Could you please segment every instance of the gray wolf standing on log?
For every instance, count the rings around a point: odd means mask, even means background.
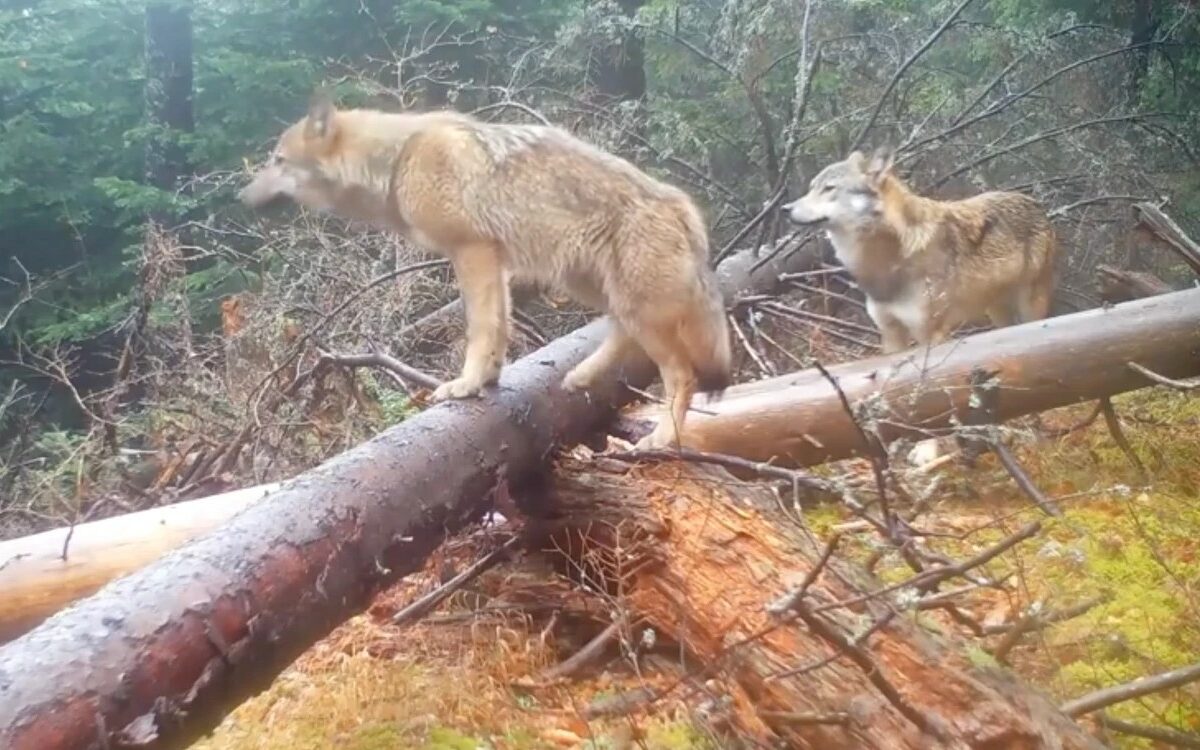
[[[866,295],[867,311],[881,332],[883,352],[903,351],[914,339],[919,346],[943,342],[960,324],[988,317],[997,328],[1047,317],[1055,283],[1056,235],[1043,208],[1033,199],[1020,193],[992,191],[961,200],[940,201],[915,195],[892,171],[893,152],[881,147],[870,160],[858,151],[820,171],[812,180],[807,194],[784,207],[794,224],[824,226],[838,257]]]
[[[337,111],[329,95],[318,90],[305,117],[284,131],[269,159],[239,195],[244,204],[257,208],[280,198],[400,233],[416,244],[451,261],[466,309],[467,345],[461,375],[435,389],[433,400],[470,398],[498,379],[508,345],[511,280],[535,283],[564,291],[578,302],[611,316],[610,336],[563,379],[563,389],[584,390],[628,351],[640,347],[658,367],[671,413],[638,447],[662,447],[676,442],[694,391],[722,392],[731,378],[731,352],[722,296],[709,265],[708,237],[703,219],[694,202],[681,190],[653,179],[628,162],[592,146],[555,127],[488,123],[451,111],[397,114],[363,109]]]

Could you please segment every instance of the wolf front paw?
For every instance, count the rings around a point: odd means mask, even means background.
[[[653,431],[639,440],[634,446],[634,450],[663,450],[678,447],[678,434],[674,427],[666,422],[661,422]]]
[[[474,397],[480,395],[485,384],[481,378],[461,377],[443,383],[434,390],[430,398],[434,403],[448,400],[454,400]]]
[[[591,372],[582,371],[578,365],[566,374],[562,381],[561,386],[564,391],[571,392],[586,390],[591,386],[593,378]]]

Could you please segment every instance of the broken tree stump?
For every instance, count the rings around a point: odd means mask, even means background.
[[[863,594],[884,588],[864,571],[827,554],[794,519],[783,518],[778,498],[767,488],[739,482],[721,468],[674,461],[636,466],[614,461],[566,459],[551,478],[548,504],[559,520],[542,549],[558,559],[566,574],[585,578],[630,621],[635,642],[650,627],[665,654],[676,654],[693,683],[707,683],[709,698],[730,698],[735,731],[764,747],[924,750],[963,748],[1019,750],[1104,747],[1039,693],[1000,670],[973,666],[967,657],[967,643],[933,635],[917,626],[902,603],[905,590],[872,598]],[[767,612],[807,583],[799,616],[780,618]]]
[[[1102,264],[1097,267],[1097,278],[1096,283],[1097,291],[1102,302],[1113,304],[1164,294],[1175,290],[1169,285],[1151,273],[1123,270]]]
[[[1004,420],[1153,385],[1154,381],[1127,366],[1130,361],[1168,378],[1200,376],[1200,289],[1191,289],[967,336],[927,349],[915,348],[896,354],[865,359],[827,368],[858,413],[858,421],[873,426],[884,443],[902,437],[922,438],[939,435],[968,416],[971,372],[976,367],[997,374],[996,417]],[[689,448],[790,465],[810,465],[857,455],[862,450],[861,437],[832,384],[815,368],[733,387],[718,400],[698,399],[682,430],[681,442]],[[635,438],[649,431],[663,413],[659,404],[633,408],[619,422],[617,433]]]

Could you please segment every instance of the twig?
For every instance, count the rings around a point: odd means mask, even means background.
[[[501,562],[514,547],[519,543],[520,537],[514,535],[501,545],[437,588],[414,601],[395,614],[390,622],[395,625],[401,625],[417,620],[467,583]]]
[[[1057,610],[1043,611],[1037,615],[1038,627],[1042,627],[1074,618],[1086,613],[1095,607],[1109,600],[1109,596],[1101,595],[1086,600],[1077,604]],[[983,628],[983,635],[996,635],[1010,632],[1015,627],[1015,623],[1004,623],[995,625],[988,625]]]
[[[1105,728],[1118,733],[1146,739],[1176,747],[1196,749],[1200,749],[1200,734],[1188,733],[1171,728],[1146,726],[1114,719],[1102,714],[1101,723]]]
[[[376,277],[348,296],[332,310],[324,315],[301,335],[281,364],[263,377],[254,389],[256,396],[253,400],[252,409],[256,420],[261,395],[267,383],[286,368],[291,361],[302,351],[304,345],[335,317],[370,290],[402,275],[427,269],[449,266],[448,259],[434,259],[410,264]]]
[[[628,462],[636,462],[640,460],[679,460],[711,464],[748,471],[763,476],[782,479],[819,492],[836,493],[837,489],[833,483],[799,471],[761,462],[754,462],[736,456],[700,451],[688,448],[676,449],[648,449],[596,454],[597,456]]]
[[[623,619],[617,619],[594,637],[578,651],[567,659],[543,671],[533,682],[540,686],[546,686],[566,679],[575,674],[599,657],[611,641],[616,637],[624,623]]]
[[[429,389],[435,389],[442,384],[439,380],[417,369],[410,366],[383,352],[374,352],[354,354],[339,354],[317,349],[321,361],[352,368],[361,367],[381,367],[393,372],[405,380]]]
[[[778,601],[771,604],[767,607],[768,613],[777,616],[794,610],[799,603],[803,600],[810,586],[814,583],[831,559],[842,537],[841,533],[835,533],[827,542],[821,556],[817,562],[807,573],[801,583],[794,591],[787,594]]]
[[[811,631],[836,647],[859,666],[867,678],[886,699],[907,719],[923,730],[940,735],[940,729],[928,716],[910,704],[884,676],[879,666],[868,652],[839,629],[809,609],[804,602],[800,600],[796,605],[794,610]]]
[[[961,575],[985,564],[1014,546],[1040,532],[1042,524],[1033,522],[1012,535],[965,561],[927,569],[907,580],[892,584],[878,590],[816,607],[812,612],[817,613],[861,604],[892,592],[911,586],[923,590],[929,590],[944,580]]]
[[[1195,390],[1200,389],[1200,378],[1194,378],[1186,380],[1180,380],[1168,378],[1152,371],[1134,362],[1130,362],[1126,365],[1131,369],[1158,384],[1184,392],[1189,392]]]
[[[1043,512],[1052,517],[1062,517],[1062,512],[1057,507],[1052,500],[1045,496],[1028,475],[1007,446],[997,440],[993,440],[990,445],[991,449],[1017,485]]]
[[[1154,676],[1139,678],[1131,682],[1098,690],[1067,702],[1060,707],[1061,711],[1072,718],[1096,711],[1118,703],[1136,699],[1143,696],[1176,688],[1200,680],[1200,663],[1158,674]]]
[[[812,712],[797,712],[759,711],[758,715],[765,721],[797,726],[820,725],[848,725],[851,721],[850,713],[843,712],[820,713]]]
[[[849,150],[855,150],[861,147],[867,134],[875,124],[886,101],[904,74],[947,30],[973,0],[963,0],[931,35],[926,39],[924,43],[905,60],[893,75],[885,89],[877,101],[867,121],[854,140]]]
[[[1067,212],[1087,206],[1105,202],[1121,201],[1136,202],[1146,200],[1142,197],[1129,195],[1102,195],[1076,201],[1051,210],[1046,214],[1050,218],[1056,218],[1066,214]]]
[[[1117,415],[1110,398],[1105,397],[1100,400],[1102,413],[1107,427],[1114,440],[1141,476],[1144,483],[1149,481],[1149,473],[1129,442],[1122,429]]]

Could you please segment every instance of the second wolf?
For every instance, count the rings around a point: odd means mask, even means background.
[[[934,345],[946,339],[957,326],[987,316],[997,328],[1047,317],[1055,282],[1056,236],[1043,208],[1032,198],[1016,192],[989,191],[963,200],[940,201],[916,195],[892,172],[893,154],[883,147],[869,159],[857,150],[844,160],[828,166],[814,177],[807,194],[784,207],[794,224],[824,226],[839,259],[865,293],[867,311],[880,330],[884,352],[906,349],[914,339],[918,345]]]
[[[723,299],[709,264],[708,237],[701,214],[688,195],[643,173],[629,163],[553,127],[486,123],[452,111],[398,114],[369,110],[337,110],[328,96],[317,93],[306,116],[283,132],[270,158],[239,195],[248,206],[257,207],[281,198],[401,233],[425,249],[451,259],[466,310],[467,346],[461,375],[435,389],[434,400],[474,396],[499,377],[508,345],[511,280],[539,283],[568,292],[576,301],[610,315],[612,331],[600,347],[565,376],[562,386],[568,390],[585,389],[630,351],[640,347],[658,366],[671,413],[638,445],[657,448],[676,441],[693,392],[724,390],[731,377],[731,353]]]

